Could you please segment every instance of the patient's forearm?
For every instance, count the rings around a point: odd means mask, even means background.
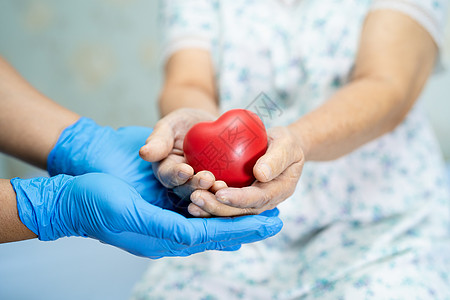
[[[16,195],[9,181],[5,179],[0,179],[0,243],[16,241],[34,238],[38,237],[22,223],[19,217],[17,208]]]
[[[159,99],[160,109],[161,115],[164,116],[177,109],[182,108],[194,108],[204,110],[217,116],[219,115],[219,108],[217,96],[217,92],[214,81],[214,74],[212,60],[209,51],[194,49],[185,49],[177,52],[170,58],[166,66],[164,86]]]
[[[413,101],[408,102],[402,101],[402,95],[399,95],[384,82],[370,79],[362,79],[351,83],[336,93],[331,99],[318,109],[308,114],[290,126],[304,141],[306,160],[330,160],[335,159],[352,151],[362,145],[395,128],[407,113]]]
[[[172,86],[168,85],[163,91],[160,98],[160,111],[162,116],[164,116],[175,110],[182,108],[191,108],[200,109],[208,112],[216,116],[220,115],[219,114],[219,108],[216,102],[206,93],[200,89],[196,87],[186,86],[181,85],[177,86]]]
[[[433,68],[437,52],[437,48],[431,36],[423,27],[407,16],[397,12],[380,10],[370,13],[366,21],[361,37],[359,52],[356,62],[352,81],[341,89],[319,108],[305,116],[292,125],[293,130],[303,142],[306,160],[329,160],[337,158],[350,152],[362,145],[394,129],[404,118],[414,104],[426,82]]]
[[[46,168],[46,160],[49,153],[53,147],[63,129],[77,121],[80,116],[62,107],[44,96],[25,81],[5,60],[0,57],[0,151],[16,157],[42,168]]]

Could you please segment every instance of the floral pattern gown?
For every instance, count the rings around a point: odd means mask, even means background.
[[[132,299],[450,299],[449,192],[439,147],[421,107],[419,100],[404,121],[393,131],[365,145],[342,158],[328,162],[307,162],[294,195],[278,206],[285,227],[277,236],[261,242],[243,246],[238,252],[207,252],[184,258],[166,258],[151,262],[148,271],[135,288]],[[222,111],[234,108],[248,108],[258,113],[268,127],[289,124],[320,105],[347,82],[354,63],[364,19],[372,9],[392,9],[406,14],[423,26],[440,46],[448,2],[444,1],[420,0],[373,1],[363,0],[215,0],[169,0],[161,3],[162,33],[166,58],[180,49],[197,48],[209,50],[213,60]]]

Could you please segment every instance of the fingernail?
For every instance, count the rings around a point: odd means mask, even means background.
[[[186,180],[190,178],[190,174],[187,173],[182,171],[179,171],[178,173],[178,177],[183,180]]]
[[[266,164],[261,164],[259,168],[259,171],[263,174],[267,181],[268,180],[269,180],[271,176],[271,168]]]
[[[229,205],[231,204],[229,199],[229,195],[223,193],[219,193],[221,194],[216,195],[217,200],[225,204]]]
[[[212,184],[208,181],[204,179],[200,179],[199,181],[199,185],[200,187],[205,189],[210,187],[211,185]]]
[[[141,155],[145,155],[146,153],[147,151],[148,153],[147,145],[142,146],[139,150],[139,154]]]
[[[194,196],[191,200],[193,203],[200,207],[203,207],[204,205],[204,200],[200,197],[195,197],[194,199]]]

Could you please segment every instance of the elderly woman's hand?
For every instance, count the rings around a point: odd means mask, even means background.
[[[253,169],[256,180],[251,186],[240,188],[228,188],[224,182],[217,182],[212,190],[197,190],[192,193],[191,198],[192,204],[189,205],[188,210],[192,215],[197,216],[207,217],[212,215],[217,216],[232,216],[254,214],[259,214],[267,210],[273,209],[280,203],[292,195],[300,177],[305,159],[301,140],[295,135],[289,127],[278,127],[268,130],[268,151],[258,160]]]
[[[152,162],[154,173],[158,180],[167,188],[172,188],[178,197],[188,199],[192,192],[197,189],[204,190],[208,190],[214,186],[215,190],[222,185],[215,185],[215,176],[210,172],[206,171],[202,171],[195,174],[193,168],[185,162],[183,150],[183,142],[186,134],[192,126],[200,122],[215,120],[215,116],[203,110],[183,108],[175,111],[169,114],[163,118],[156,124],[152,133],[148,138],[145,145],[140,149],[140,156],[145,160]]]

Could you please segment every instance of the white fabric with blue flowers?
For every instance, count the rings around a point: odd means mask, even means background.
[[[133,299],[450,299],[450,251],[448,233],[450,194],[438,144],[418,102],[402,124],[392,132],[335,161],[307,163],[295,194],[278,207],[285,225],[281,233],[266,241],[244,246],[237,252],[208,252],[185,258],[166,258],[153,262],[134,292]],[[211,50],[222,110],[247,107],[259,111],[267,126],[286,125],[323,103],[347,81],[353,66],[364,19],[372,9],[393,9],[409,15],[425,28],[440,46],[448,1],[416,0],[299,0],[280,1],[270,0],[190,0],[170,0],[162,2],[162,23],[166,58],[182,48],[199,48]]]

